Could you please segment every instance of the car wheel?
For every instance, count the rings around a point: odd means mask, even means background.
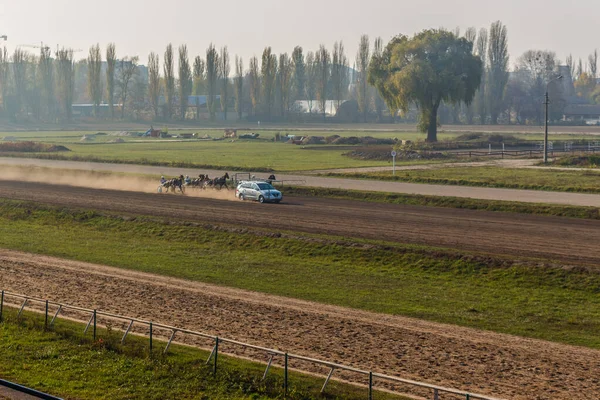
[[[260,195],[258,199],[259,203],[264,203],[265,201],[265,200],[264,196]]]
[[[279,204],[280,202],[280,200],[276,200],[275,203]]]
[[[241,201],[244,201],[245,199],[245,197],[243,193],[240,193],[239,196],[238,196]]]

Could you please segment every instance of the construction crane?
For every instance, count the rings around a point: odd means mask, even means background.
[[[38,49],[49,50],[50,48],[49,46],[45,46],[43,42],[41,42],[40,45],[36,45],[26,44],[19,45],[16,47],[23,47],[34,48]]]
[[[40,45],[25,44],[17,46],[17,47],[21,47],[34,48],[43,50],[47,51],[50,50],[50,46],[44,45],[43,41],[42,43],[41,41]],[[74,53],[75,53],[83,51],[82,49],[69,49]],[[59,49],[59,45],[57,45],[56,48],[56,54],[58,54]]]

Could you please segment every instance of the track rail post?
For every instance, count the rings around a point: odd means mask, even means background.
[[[127,328],[121,340],[121,344],[123,344],[134,323],[134,320],[131,320],[130,323]]]
[[[320,392],[320,393],[324,393],[327,385],[334,372],[335,368],[333,367],[332,367],[324,383]]]
[[[288,370],[289,358],[288,353],[285,353],[284,360],[284,396],[288,397],[287,396],[288,392]]]
[[[3,313],[4,295],[4,290],[1,291],[0,302],[0,322],[2,322],[3,317]]]
[[[167,353],[172,342],[177,332],[177,330],[173,330],[172,334],[169,339],[167,344],[163,352],[163,354],[165,354]]]
[[[59,305],[59,307],[53,317],[50,322],[50,326],[53,326],[55,320],[62,309],[62,305]]]
[[[212,359],[213,356],[215,352],[215,346],[213,346],[213,347],[210,354],[209,355],[208,359],[207,357],[206,365],[208,365]]]
[[[97,333],[97,311],[95,308],[93,311],[93,340],[96,341]]]
[[[273,359],[275,355],[276,354],[270,354],[269,360],[268,362],[264,373],[262,378],[263,382],[266,378],[272,363]]]
[[[369,389],[368,398],[369,400],[373,400],[373,374],[371,370],[369,373]]]
[[[438,389],[434,389],[434,395],[433,400],[439,400],[439,393]]]
[[[152,354],[153,342],[153,324],[151,321],[149,324],[149,350],[150,354]]]
[[[47,299],[45,302],[45,320],[44,329],[47,330],[48,326],[48,311],[49,303]]]
[[[92,323],[94,318],[94,314],[92,312],[92,315],[91,315],[89,320],[88,321],[84,330],[84,335],[86,334],[89,329],[89,328]]]
[[[28,300],[26,297],[17,315],[17,317],[20,317],[28,301]]]
[[[215,338],[215,345],[214,350],[215,350],[214,354],[214,358],[213,373],[215,375],[217,374],[217,370],[218,354],[219,340],[218,336],[216,337]]]

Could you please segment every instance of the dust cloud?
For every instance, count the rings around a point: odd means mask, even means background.
[[[72,170],[27,166],[25,167],[0,165],[0,180],[11,181],[34,182],[47,184],[62,185],[95,189],[103,189],[151,193],[158,193],[160,176],[152,177],[145,175],[139,175],[116,173],[101,171],[90,171]],[[176,193],[171,192],[167,193],[163,190],[162,195],[171,195],[206,198],[224,200],[236,200],[233,189],[230,185],[230,190],[219,190],[209,189],[205,190],[187,187],[184,194],[177,191]],[[170,176],[164,176],[169,180]]]

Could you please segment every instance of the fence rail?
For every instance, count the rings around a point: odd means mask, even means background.
[[[544,151],[543,148],[537,148],[532,150],[487,150],[489,151],[481,150],[474,150],[452,151],[451,154],[458,156],[478,157],[499,156],[502,158],[506,157],[521,157],[528,156],[532,158],[535,156],[543,156]],[[580,153],[590,153],[595,154],[596,152],[600,152],[600,147],[598,146],[578,147],[566,146],[563,148],[549,148],[548,152],[550,156],[554,156],[554,153],[569,153],[573,154]]]
[[[153,329],[162,329],[172,332],[162,353],[167,353],[171,344],[177,333],[187,334],[214,341],[214,346],[206,363],[213,361],[213,372],[217,373],[217,363],[220,343],[227,343],[263,352],[270,356],[262,379],[267,376],[274,357],[279,356],[284,358],[284,390],[287,395],[288,381],[289,360],[293,359],[323,366],[330,369],[322,388],[321,392],[325,391],[327,385],[336,370],[352,372],[368,377],[369,400],[373,400],[374,378],[399,384],[405,384],[431,390],[434,400],[440,399],[440,393],[446,393],[464,397],[465,399],[496,400],[501,399],[480,394],[471,393],[456,389],[387,375],[327,361],[313,358],[269,348],[250,344],[231,339],[168,325],[94,309],[89,309],[2,290],[0,296],[0,322],[2,321],[5,304],[19,307],[18,315],[19,317],[30,303],[37,303],[43,306],[45,311],[45,327],[52,326],[61,312],[65,310],[71,310],[89,314],[89,319],[84,330],[84,335],[92,326],[94,340],[96,340],[97,321],[99,316],[120,320],[130,323],[124,333],[121,343],[123,343],[135,323],[148,326],[149,348],[151,352],[153,348]],[[50,305],[57,308],[52,319],[48,322]],[[22,304],[8,303],[6,299],[22,299]],[[43,312],[30,306],[29,310],[39,313]]]
[[[52,395],[21,385],[6,380],[0,379],[0,386],[2,386],[27,395],[37,398],[45,400],[63,400],[60,398]]]

